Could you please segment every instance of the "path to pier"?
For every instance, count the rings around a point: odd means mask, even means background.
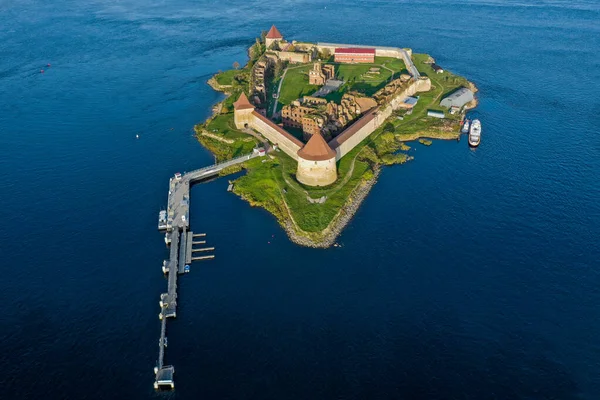
[[[189,195],[190,187],[194,182],[209,178],[218,175],[220,171],[228,167],[242,163],[259,156],[258,151],[253,153],[235,158],[227,161],[185,173],[179,177],[174,177],[169,180],[169,191],[167,211],[167,230],[171,230],[177,227],[182,228],[189,228]]]

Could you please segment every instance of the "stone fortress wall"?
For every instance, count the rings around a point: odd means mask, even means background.
[[[234,121],[236,128],[240,129],[251,128],[262,134],[267,140],[276,145],[283,151],[295,160],[299,159],[297,153],[305,144],[258,112],[252,107],[247,108],[236,109],[234,113]]]
[[[298,161],[297,180],[309,186],[325,186],[331,184],[337,179],[336,162],[347,154],[376,130],[400,107],[405,98],[419,92],[430,91],[432,82],[427,77],[421,77],[411,59],[412,51],[409,49],[342,44],[320,43],[315,45],[306,43],[307,48],[315,48],[321,51],[326,49],[334,54],[336,48],[344,47],[365,48],[374,48],[376,56],[397,58],[403,60],[411,76],[408,87],[395,95],[385,104],[375,107],[368,111],[364,115],[327,143],[320,134],[313,135],[306,145],[266,117],[259,113],[243,93],[235,104],[234,119],[237,129],[253,128],[291,157]],[[271,32],[275,32],[280,36],[279,40],[284,40],[273,26]],[[306,44],[293,42],[300,48]]]
[[[298,161],[298,152],[305,144],[264,116],[256,111],[253,111],[251,120],[249,124],[250,127],[259,132],[264,136],[272,143],[276,145],[289,156]]]
[[[423,78],[416,80],[413,79],[411,84],[404,90],[396,95],[384,108],[376,108],[368,112],[344,131],[329,142],[327,143],[336,153],[336,160],[340,159],[347,154],[356,146],[365,139],[373,132],[385,122],[400,105],[406,97],[411,96],[418,92],[430,91],[431,87],[431,81],[427,78]]]

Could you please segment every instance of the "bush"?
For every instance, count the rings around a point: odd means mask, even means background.
[[[384,125],[383,132],[388,132],[393,133],[395,130],[395,128],[393,124],[389,122]]]
[[[365,146],[361,151],[359,158],[360,160],[367,161],[372,165],[374,164],[378,164],[380,161],[378,157],[373,148],[369,146]]]

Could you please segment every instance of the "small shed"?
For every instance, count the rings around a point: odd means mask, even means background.
[[[257,154],[262,157],[263,156],[266,154],[265,149],[262,147],[256,147],[258,148],[254,148],[253,151],[254,154]]]
[[[449,108],[454,107],[462,107],[466,104],[470,102],[474,99],[474,95],[472,91],[464,87],[461,87],[451,94],[443,99],[440,103],[441,106]]]
[[[428,110],[427,114],[429,117],[433,117],[442,119],[446,117],[445,116],[444,112],[435,110]]]
[[[434,71],[439,74],[444,72],[444,69],[440,66],[434,63],[431,66]]]

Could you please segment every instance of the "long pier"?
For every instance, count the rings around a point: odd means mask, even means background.
[[[159,353],[157,363],[154,369],[155,376],[154,389],[174,389],[174,365],[165,365],[165,350],[168,344],[167,336],[167,318],[176,318],[177,298],[177,277],[190,271],[190,264],[195,261],[205,260],[214,258],[214,254],[206,254],[213,251],[215,247],[194,248],[195,245],[206,244],[206,240],[198,240],[205,237],[205,233],[194,234],[189,228],[189,191],[192,184],[219,174],[224,168],[244,162],[259,156],[258,151],[251,154],[243,156],[218,164],[192,171],[182,175],[178,173],[170,179],[167,212],[159,214],[159,230],[166,230],[165,237],[165,242],[170,245],[169,259],[163,261],[162,271],[167,275],[167,292],[160,294],[160,309],[161,331],[159,341]]]

